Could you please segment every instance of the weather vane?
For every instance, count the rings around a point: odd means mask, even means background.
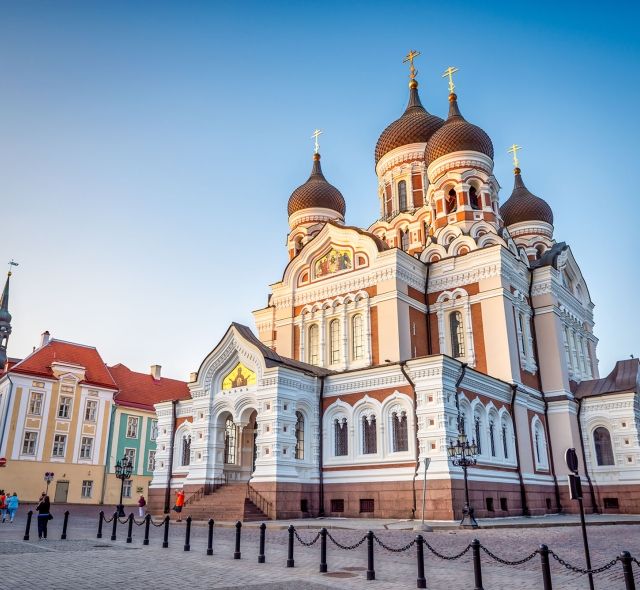
[[[444,78],[448,77],[449,81],[449,93],[453,95],[455,87],[453,80],[453,74],[457,73],[459,71],[457,67],[455,67],[449,66],[444,72],[442,75],[443,79]]]
[[[516,144],[514,144],[506,151],[513,154],[513,158],[514,168],[519,168],[519,160],[517,154],[519,150],[523,149],[523,147]]]
[[[315,140],[315,152],[313,153],[318,154],[319,152],[319,143],[318,138],[323,132],[316,128],[311,137],[311,138]]]
[[[11,259],[8,264],[9,265],[9,269],[8,274],[10,277],[12,273],[12,267],[16,267],[20,264]]]
[[[415,58],[421,55],[421,52],[414,50],[410,50],[403,60],[403,63],[410,63],[410,74],[409,76],[410,80],[414,80],[418,72],[414,66],[413,61]]]

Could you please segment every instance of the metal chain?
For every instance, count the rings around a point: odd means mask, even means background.
[[[135,516],[133,519],[134,523],[138,526],[141,526],[145,524],[145,520],[143,518],[143,520],[139,522],[135,520]]]
[[[341,544],[333,538],[333,536],[328,532],[327,531],[327,535],[332,542],[338,547],[341,549],[347,550],[351,550],[355,549],[361,545],[367,538],[366,534],[358,543],[357,543],[351,546],[346,546]]]
[[[631,558],[631,559],[636,565],[640,566],[640,561],[634,557]]]
[[[102,518],[105,523],[107,523],[107,524],[112,522],[114,518],[114,516],[113,516],[109,519],[107,519],[103,514]]]
[[[411,542],[404,546],[399,548],[395,548],[388,546],[380,539],[374,533],[374,540],[383,548],[388,551],[396,553],[400,553],[409,550],[416,542],[414,538]]]
[[[159,527],[157,528],[164,526],[165,522],[164,519],[162,520],[157,524],[151,518],[151,524],[155,527]]]
[[[597,574],[605,571],[610,569],[621,559],[617,557],[610,562],[603,566],[599,568],[593,569],[587,569],[579,568],[570,564],[561,558],[554,552],[551,550],[549,550],[549,554],[559,563],[566,568],[576,573],[583,574]]]
[[[459,553],[450,557],[440,553],[431,546],[428,542],[424,541],[424,545],[426,546],[429,551],[438,557],[445,560],[454,560],[458,559],[467,553],[471,549],[472,545],[470,544],[463,550]]]
[[[305,542],[299,535],[297,531],[294,531],[296,537],[299,542],[303,545],[308,547],[312,546],[317,542],[320,537],[320,533],[318,532],[312,541],[308,542]]]
[[[120,518],[118,518],[118,522],[122,524],[128,524],[129,517],[125,517],[125,519],[123,520]]]
[[[480,544],[480,548],[490,557],[496,561],[504,565],[513,566],[524,564],[532,559],[540,552],[536,550],[528,556],[522,559],[512,561],[501,558],[496,555],[484,546]]]

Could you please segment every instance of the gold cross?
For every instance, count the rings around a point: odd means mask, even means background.
[[[516,144],[514,144],[506,151],[513,154],[513,158],[514,168],[518,168],[519,166],[519,160],[517,156],[517,152],[522,149],[523,149],[523,147]]]
[[[317,129],[313,132],[311,138],[315,140],[315,154],[319,153],[319,146],[318,137],[323,133],[321,130]]]
[[[12,259],[11,259],[8,264],[9,266],[8,276],[11,276],[12,274],[12,267],[17,266],[19,264]]]
[[[415,58],[421,55],[421,52],[415,50],[411,50],[403,60],[403,63],[410,63],[410,80],[414,80],[418,72],[414,66],[413,61]]]
[[[449,66],[444,72],[442,75],[443,78],[448,77],[449,81],[449,93],[453,95],[455,87],[453,80],[453,74],[457,73],[459,70],[455,67]]]

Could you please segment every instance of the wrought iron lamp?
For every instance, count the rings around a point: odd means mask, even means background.
[[[123,502],[124,481],[130,479],[133,469],[133,465],[125,455],[122,459],[117,461],[115,468],[116,477],[121,480],[120,502],[117,508],[118,517],[125,517]]]
[[[467,435],[463,432],[459,432],[456,440],[451,440],[447,448],[447,454],[449,459],[453,465],[462,467],[464,476],[465,496],[465,503],[463,509],[463,517],[459,525],[464,528],[478,528],[478,524],[474,516],[474,511],[470,504],[469,497],[467,470],[469,466],[476,465],[477,461],[478,447],[475,440],[469,441]]]
[[[54,473],[52,472],[45,472],[44,479],[46,483],[46,490],[45,494],[48,495],[48,492],[49,486],[51,482],[54,478]]]

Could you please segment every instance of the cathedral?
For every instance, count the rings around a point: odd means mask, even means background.
[[[189,398],[157,403],[158,429],[155,468],[149,492],[151,508],[168,511],[178,490],[185,491],[187,514],[217,518],[297,518],[309,516],[412,518],[421,516],[423,488],[426,484],[426,519],[459,519],[464,503],[464,471],[449,460],[447,446],[462,435],[474,443],[478,462],[468,469],[469,495],[477,517],[531,515],[577,510],[566,485],[565,451],[573,446],[578,453],[587,509],[637,511],[640,456],[638,441],[638,360],[620,361],[609,376],[599,379],[592,300],[570,245],[554,237],[552,206],[528,188],[518,161],[518,146],[513,145],[513,191],[504,199],[494,172],[494,146],[487,132],[464,117],[464,100],[454,93],[453,68],[449,68],[448,115],[445,120],[430,113],[422,103],[411,51],[408,102],[403,114],[382,131],[374,150],[380,216],[367,229],[347,225],[345,197],[325,177],[317,142],[308,179],[291,193],[288,203],[288,264],[270,290],[265,307],[253,312],[256,330],[233,323],[189,379]]]

